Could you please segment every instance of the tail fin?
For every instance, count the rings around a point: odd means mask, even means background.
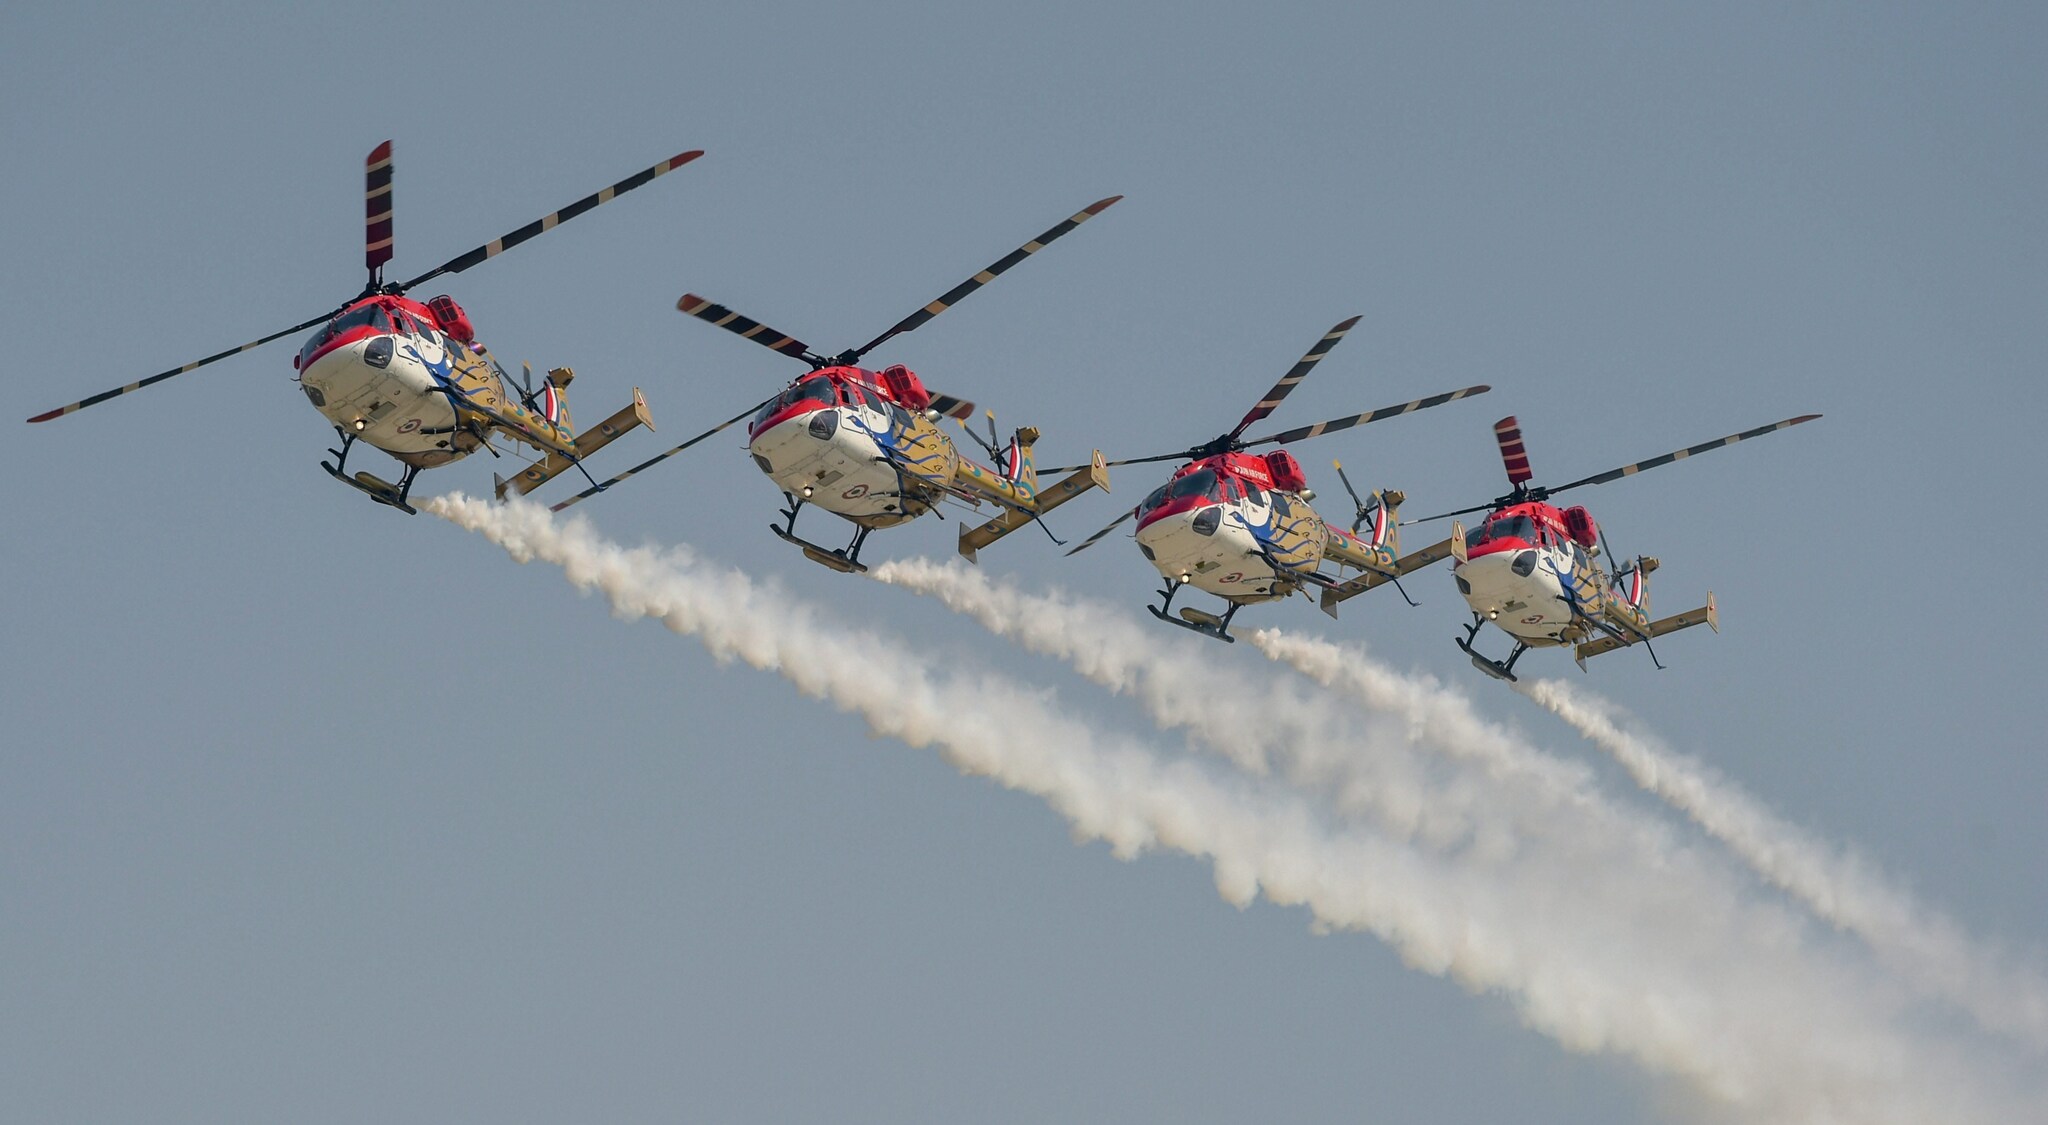
[[[562,432],[573,434],[574,430],[568,403],[567,387],[574,377],[573,368],[556,368],[549,371],[534,405],[548,422]]]
[[[1002,467],[1005,478],[1014,484],[1026,497],[1035,497],[1037,492],[1037,476],[1033,460],[1033,444],[1040,434],[1035,428],[1023,427],[1015,432],[1007,450],[1006,463]]]
[[[1400,555],[1399,508],[1405,501],[1405,494],[1398,490],[1386,489],[1377,493],[1380,503],[1374,514],[1371,542],[1374,546],[1383,548],[1396,557]]]
[[[1630,576],[1627,598],[1629,605],[1644,613],[1648,613],[1648,575],[1660,567],[1659,560],[1653,557],[1639,557],[1633,570],[1624,573]]]

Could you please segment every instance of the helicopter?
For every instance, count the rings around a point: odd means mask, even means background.
[[[500,500],[510,490],[526,493],[638,425],[654,429],[644,397],[636,387],[632,402],[580,436],[572,428],[565,393],[575,374],[567,367],[551,369],[537,389],[527,368],[518,387],[479,341],[467,313],[446,294],[421,302],[404,294],[441,275],[459,273],[700,157],[701,149],[672,157],[404,282],[384,282],[382,268],[393,257],[392,142],[386,139],[365,158],[365,260],[370,276],[364,291],[334,311],[230,349],[27,419],[30,424],[48,421],[181,375],[306,329],[318,327],[295,358],[296,380],[312,405],[332,423],[341,443],[323,470],[379,503],[416,515],[407,498],[418,471],[458,461],[480,447],[499,457],[491,438],[496,433],[538,450],[543,458],[496,486]],[[349,452],[358,441],[388,453],[404,466],[399,482],[391,483],[366,471],[346,472]]]
[[[1001,511],[983,524],[961,528],[959,551],[972,562],[977,551],[1090,489],[1110,487],[1100,452],[1054,485],[1041,490],[1032,458],[1037,429],[1020,426],[1006,446],[999,445],[992,411],[986,440],[963,424],[974,415],[974,404],[929,390],[914,372],[900,364],[872,371],[859,365],[864,356],[895,336],[912,331],[1122,198],[1115,195],[1089,205],[979,272],[860,347],[827,357],[796,339],[697,295],[684,294],[677,310],[807,364],[810,369],[778,393],[684,443],[553,506],[556,512],[598,493],[751,416],[748,449],[757,466],[782,490],[787,506],[771,530],[811,560],[841,572],[866,572],[858,554],[871,531],[909,522],[951,497],[977,508],[992,501]],[[796,516],[807,505],[816,505],[857,525],[849,546],[831,550],[795,535]],[[940,417],[953,417],[998,467],[985,466],[963,455],[936,423]]]
[[[1515,662],[1530,648],[1572,645],[1580,670],[1591,657],[1640,643],[1660,670],[1652,639],[1703,623],[1718,632],[1718,607],[1710,590],[1702,607],[1658,620],[1650,619],[1647,578],[1660,566],[1656,557],[1640,556],[1606,573],[1594,561],[1603,556],[1613,559],[1604,534],[1584,507],[1559,508],[1547,502],[1554,495],[1580,486],[1601,484],[1816,419],[1819,415],[1808,413],[1552,487],[1529,484],[1533,475],[1516,417],[1502,418],[1493,428],[1512,492],[1488,503],[1412,521],[1418,523],[1489,510],[1483,522],[1469,533],[1454,519],[1451,539],[1454,580],[1474,614],[1465,636],[1456,642],[1481,672],[1513,683]],[[1490,622],[1514,638],[1515,646],[1504,662],[1488,659],[1472,646],[1483,625]],[[1333,604],[1354,592],[1341,587],[1324,592],[1325,601]]]
[[[1244,605],[1280,600],[1312,585],[1328,589],[1340,581],[1320,573],[1324,558],[1365,572],[1352,582],[1387,583],[1448,556],[1448,540],[1408,556],[1400,556],[1398,508],[1405,498],[1401,492],[1382,489],[1363,501],[1338,463],[1337,469],[1356,510],[1348,531],[1328,524],[1308,504],[1314,497],[1296,460],[1283,449],[1260,455],[1243,452],[1255,446],[1292,443],[1487,392],[1490,386],[1478,385],[1247,441],[1240,435],[1269,415],[1361,318],[1355,316],[1334,326],[1293,366],[1231,431],[1180,452],[1105,462],[1110,466],[1186,459],[1166,484],[1069,552],[1070,556],[1088,548],[1135,516],[1138,547],[1165,579],[1161,605],[1146,607],[1158,619],[1230,643],[1228,625]],[[1188,584],[1222,598],[1229,607],[1220,615],[1185,606],[1170,616],[1174,596]]]

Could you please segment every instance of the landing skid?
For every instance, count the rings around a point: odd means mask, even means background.
[[[871,528],[860,526],[852,542],[845,549],[831,550],[805,540],[793,534],[794,521],[803,504],[802,498],[784,493],[791,506],[780,513],[786,517],[786,525],[771,524],[770,529],[781,539],[799,547],[808,559],[842,573],[865,573],[869,569],[857,560],[858,553]]]
[[[1226,632],[1230,622],[1241,605],[1233,602],[1222,616],[1187,607],[1180,608],[1178,617],[1170,615],[1167,611],[1182,584],[1169,581],[1162,590],[1163,601],[1160,606],[1147,606],[1148,611],[1159,620],[1228,643],[1234,643],[1235,639]]]
[[[342,438],[342,446],[339,450],[329,449],[337,457],[338,463],[321,462],[321,467],[337,480],[362,492],[376,502],[413,515],[418,514],[416,509],[407,502],[411,486],[419,470],[417,466],[407,466],[401,480],[395,485],[365,471],[359,471],[351,475],[344,471],[347,455],[356,437],[336,427]]]
[[[852,550],[829,550],[795,536],[779,525],[770,525],[772,531],[785,541],[799,547],[805,556],[813,561],[843,573],[865,573],[869,568],[856,560],[859,535]]]
[[[1455,638],[1458,647],[1469,656],[1474,666],[1491,677],[1506,682],[1518,682],[1518,678],[1512,673],[1512,667],[1529,646],[1519,640],[1510,655],[1504,662],[1488,659],[1473,648],[1471,642],[1475,638],[1484,621],[1475,614],[1475,619],[1464,638]]]

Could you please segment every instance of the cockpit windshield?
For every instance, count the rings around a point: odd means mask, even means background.
[[[761,408],[754,418],[754,425],[758,426],[773,416],[796,404],[807,400],[822,406],[837,405],[837,395],[831,382],[824,378],[811,378],[793,385]]]
[[[1141,506],[1141,513],[1159,507],[1171,500],[1194,498],[1221,499],[1219,482],[1216,474],[1213,470],[1205,468],[1186,474],[1152,493]]]
[[[1466,539],[1468,547],[1477,547],[1483,543],[1505,539],[1516,539],[1533,544],[1538,540],[1534,522],[1526,516],[1516,515],[1493,519],[1467,533]]]
[[[315,353],[328,342],[353,329],[368,326],[381,334],[393,331],[390,320],[383,307],[376,305],[366,305],[346,312],[332,320],[323,330],[308,340],[302,351],[300,358],[301,366],[310,361]]]
[[[1219,497],[1217,477],[1213,470],[1203,469],[1186,475],[1171,483],[1167,490],[1170,499],[1181,499],[1199,497],[1215,498]]]

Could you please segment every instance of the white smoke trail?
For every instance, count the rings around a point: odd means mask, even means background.
[[[1558,679],[1517,683],[1515,689],[1547,708],[1620,763],[1643,789],[1659,797],[1727,845],[1765,879],[1803,901],[1822,918],[1861,937],[1895,971],[1933,995],[1964,1007],[1987,1029],[2018,1037],[2038,1048],[2048,1047],[2048,988],[2037,973],[1976,945],[1953,921],[1922,904],[1853,852],[1830,846],[1779,817],[1738,786],[1694,758],[1665,748],[1648,736],[1624,730],[1617,707]]]
[[[1440,813],[1448,794],[1418,791],[1396,764],[1402,747],[1379,742],[1359,754],[1361,740],[1330,725],[1326,709],[1205,661],[1190,661],[1160,631],[1137,626],[1108,606],[1059,594],[1028,593],[959,564],[914,559],[884,564],[872,577],[932,597],[1030,650],[1064,660],[1084,676],[1114,691],[1137,695],[1160,725],[1189,727],[1227,756],[1260,772],[1279,757],[1290,780],[1312,788],[1335,788],[1346,813],[1376,815],[1399,831],[1416,828],[1413,809],[1433,809],[1440,827],[1452,827]],[[1701,790],[1701,777],[1622,734],[1588,705],[1574,703],[1559,684],[1544,700],[1591,737],[1602,738],[1651,789],[1656,778],[1693,799],[1680,807],[1707,812],[1710,827],[1771,880],[1805,890],[1819,914],[1839,924],[1852,917],[1888,963],[1926,992],[1962,1005],[1990,1029],[2034,1038],[2037,1003],[2026,971],[1987,963],[1951,923],[1915,921],[1919,912],[1850,865],[1827,863],[1824,853],[1756,807]],[[1466,698],[1431,679],[1400,675],[1373,662],[1362,652],[1266,630],[1254,635],[1254,645],[1330,687],[1344,689],[1376,711],[1401,715],[1410,745],[1426,745],[1481,766],[1512,792],[1484,794],[1489,810],[1524,835],[1544,824],[1567,824],[1578,838],[1606,836],[1652,855],[1673,846],[1668,837],[1602,800],[1589,773],[1541,752],[1477,717]],[[1240,708],[1234,701],[1249,695],[1265,701],[1259,708]],[[1445,843],[1444,831],[1422,831],[1425,841]]]
[[[1397,830],[1440,841],[1473,828],[1475,802],[1481,802],[1488,824],[1507,813],[1524,832],[1540,832],[1566,811],[1577,821],[1603,805],[1590,769],[1530,749],[1509,733],[1477,716],[1462,696],[1394,676],[1378,681],[1370,717],[1322,692],[1304,694],[1292,678],[1252,683],[1241,669],[1196,657],[1191,642],[1133,621],[1111,606],[1058,593],[1030,594],[958,563],[915,559],[886,563],[870,573],[881,581],[930,596],[1029,650],[1063,660],[1084,676],[1118,693],[1137,695],[1159,725],[1187,727],[1224,756],[1262,774],[1277,757],[1291,782],[1332,793],[1342,812],[1375,814]],[[1493,789],[1484,794],[1432,785],[1424,763],[1409,751],[1423,745],[1480,767]],[[1259,633],[1253,640],[1259,646],[1283,644],[1279,634]],[[1257,709],[1237,706],[1247,696],[1264,701]],[[1342,662],[1317,670],[1333,674]]]
[[[579,518],[561,526],[534,504],[502,506],[457,496],[430,501],[427,510],[491,538],[519,560],[561,565],[572,584],[602,592],[621,617],[654,616],[678,633],[696,636],[716,655],[779,673],[803,691],[865,718],[873,730],[916,746],[935,745],[957,767],[1043,798],[1069,820],[1078,836],[1106,840],[1120,857],[1157,847],[1210,859],[1224,897],[1243,905],[1262,892],[1275,903],[1304,906],[1324,926],[1373,932],[1413,965],[1510,998],[1526,1023],[1574,1050],[1621,1052],[1655,1073],[1682,1077],[1742,1117],[1800,1121],[2016,1120],[2048,1109],[2043,1093],[1902,1028],[1882,986],[1812,947],[1805,927],[1776,907],[1746,901],[1708,866],[1640,873],[1686,883],[1684,890],[1634,910],[1613,900],[1626,872],[1559,870],[1545,848],[1487,854],[1474,849],[1443,860],[1360,829],[1332,833],[1300,797],[1250,779],[1226,783],[1190,762],[1166,762],[1139,745],[1106,740],[1058,712],[1055,702],[996,678],[938,669],[900,644],[832,623],[784,596],[761,593],[744,575],[697,564],[685,551],[625,550],[596,537]]]
[[[1717,784],[1701,766],[1658,751],[1631,737],[1555,681],[1553,686],[1525,691],[1616,757],[1640,784],[1686,813],[1768,881],[1794,894],[1824,919],[1860,936],[1889,968],[1919,993],[1953,1002],[1989,1030],[2012,1036],[2036,1048],[2048,1042],[2048,1007],[2038,975],[2010,960],[1978,948],[1957,926],[1896,891],[1852,857],[1831,855],[1826,847],[1773,816],[1745,795]],[[1459,731],[1450,741],[1477,747],[1464,702],[1431,678],[1406,676],[1379,665],[1360,648],[1265,630],[1252,639],[1262,651],[1326,686],[1352,693],[1361,702],[1375,709],[1399,708],[1428,716],[1431,727]]]
[[[1136,696],[1159,726],[1186,729],[1206,745],[1249,772],[1263,776],[1276,767],[1295,785],[1329,794],[1338,809],[1352,816],[1373,816],[1393,832],[1448,847],[1489,828],[1499,807],[1474,808],[1478,796],[1446,789],[1425,776],[1428,765],[1407,752],[1407,733],[1307,690],[1293,677],[1256,678],[1212,659],[1211,642],[1195,642],[1135,623],[1119,611],[1100,603],[1053,594],[1028,594],[1007,583],[993,584],[978,570],[958,563],[913,559],[885,563],[869,573],[879,581],[931,596],[1028,650],[1063,660],[1087,678],[1119,694]],[[1559,765],[1576,782],[1592,783],[1590,770]],[[1263,701],[1259,708],[1241,706],[1246,697]]]

